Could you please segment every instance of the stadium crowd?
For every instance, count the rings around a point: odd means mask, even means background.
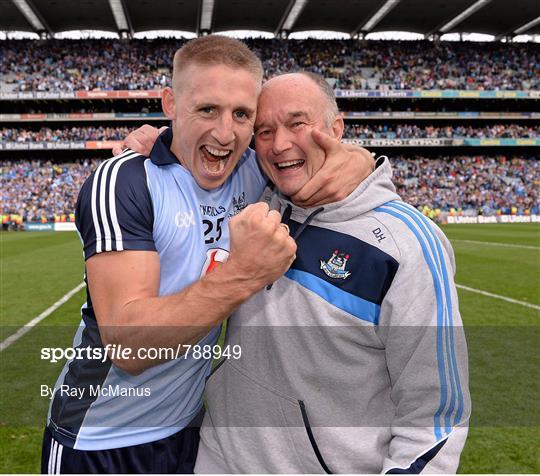
[[[381,113],[423,112],[432,113],[457,113],[489,113],[503,113],[518,114],[523,114],[528,118],[533,111],[532,101],[524,101],[520,99],[482,99],[484,100],[458,98],[441,100],[437,98],[371,98],[356,98],[352,101],[347,99],[339,100],[342,112],[351,115],[358,112]],[[0,113],[11,114],[41,114],[56,115],[57,119],[67,118],[64,115],[81,113],[85,114],[104,113],[122,114],[157,113],[163,117],[161,101],[153,99],[117,99],[102,101],[91,100],[63,101],[50,100],[44,101],[3,101]],[[468,114],[467,118],[471,118],[474,114]]]
[[[469,210],[486,215],[501,214],[540,214],[540,162],[535,158],[512,158],[503,156],[491,157],[482,156],[470,157],[460,156],[432,158],[420,157],[411,158],[399,157],[391,158],[394,170],[394,182],[402,198],[418,208],[438,209],[447,212],[453,210]],[[99,159],[88,159],[83,161],[71,163],[32,160],[0,161],[1,213],[5,228],[12,222],[35,221],[47,222],[58,221],[72,221],[78,191],[84,180],[99,164]],[[19,218],[12,220],[12,215]]]
[[[534,157],[529,159],[501,156],[493,157],[479,156],[457,156],[432,158],[420,157],[410,158],[400,157],[390,158],[394,169],[393,180],[402,198],[419,209],[425,207],[446,211],[453,210],[473,210],[482,215],[513,214],[513,207],[516,214],[540,214],[540,161]]]
[[[381,125],[365,124],[352,124],[346,123],[344,136],[348,138],[448,138],[459,137],[482,138],[540,138],[540,125],[532,126],[523,126],[515,124],[504,124],[488,125],[483,127],[463,126],[449,126],[439,127],[431,125],[425,126],[419,126],[412,124],[403,124],[393,125],[385,124]]]
[[[42,127],[38,130],[32,130],[16,128],[0,128],[0,140],[7,142],[29,143],[40,142],[71,141],[82,141],[123,140],[132,130],[132,128],[120,126],[113,127],[91,126],[80,127],[72,126],[73,127],[55,128]]]
[[[532,126],[523,126],[515,124],[506,125],[504,124],[490,125],[482,127],[462,126],[419,126],[411,124],[402,124],[394,125],[352,124],[346,123],[344,137],[364,139],[375,138],[447,138],[460,137],[483,138],[540,138],[540,125]],[[55,129],[43,127],[38,130],[32,130],[16,128],[0,128],[0,140],[7,142],[29,143],[42,142],[69,141],[121,140],[131,132],[132,127],[120,126],[115,127],[73,126]]]
[[[524,90],[540,89],[540,46],[534,43],[517,44],[491,43],[411,41],[392,41],[252,39],[245,42],[261,57],[267,77],[301,69],[312,71],[333,79],[334,87],[342,89],[369,89],[379,87],[386,89]],[[48,40],[44,41],[8,40],[0,42],[0,55],[5,66],[4,81],[12,85],[15,91],[137,90],[142,89],[158,89],[169,84],[173,52],[183,44],[182,40],[158,39],[154,40]]]
[[[9,224],[14,225],[19,224],[23,221],[34,221],[49,222],[61,220],[66,221],[73,221],[73,215],[78,192],[84,181],[99,164],[99,159],[87,159],[83,161],[72,163],[61,163],[38,160],[0,161],[0,189],[2,224],[5,229]]]

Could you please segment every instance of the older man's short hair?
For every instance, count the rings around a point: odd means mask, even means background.
[[[329,128],[331,126],[334,120],[339,113],[339,111],[334,91],[333,89],[323,76],[318,74],[307,71],[300,71],[299,73],[311,79],[318,86],[326,100],[328,107],[325,116],[326,124]]]
[[[186,69],[189,65],[194,64],[205,66],[220,65],[225,65],[233,68],[244,69],[255,75],[253,76],[262,82],[263,70],[261,60],[242,42],[233,38],[217,35],[210,35],[194,39],[188,42],[177,51],[174,56],[173,67],[173,88],[176,90],[181,83],[181,72]]]

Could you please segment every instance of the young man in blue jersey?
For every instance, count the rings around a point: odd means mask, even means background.
[[[205,379],[210,372],[211,359],[189,349],[193,346],[212,348],[218,339],[220,325],[240,304],[283,274],[295,257],[296,245],[281,222],[281,215],[263,203],[256,203],[266,182],[249,147],[262,79],[261,61],[241,42],[223,37],[205,37],[187,43],[174,57],[173,88],[164,90],[163,109],[174,125],[160,137],[147,158],[129,150],[101,164],[83,186],[77,204],[76,223],[84,245],[88,293],[74,347],[107,350],[109,358],[94,358],[95,352],[67,362],[58,379],[50,406],[43,446],[42,471],[52,473],[159,473],[192,472],[198,445],[198,429]],[[321,192],[305,194],[313,201],[333,200],[352,189],[370,170],[370,161],[360,152],[353,154],[342,148],[333,148],[326,157],[327,167],[314,182],[329,183]],[[155,355],[158,349],[177,350],[174,354]],[[336,170],[343,170],[335,181]]]

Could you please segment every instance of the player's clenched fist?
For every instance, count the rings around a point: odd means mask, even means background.
[[[275,281],[286,272],[294,260],[297,247],[295,242],[289,235],[288,228],[280,223],[281,219],[279,212],[270,209],[266,203],[260,202],[248,206],[240,213],[231,219],[229,223],[230,239],[230,250],[229,263],[234,271],[242,278],[246,280],[246,285],[251,286],[258,290]]]

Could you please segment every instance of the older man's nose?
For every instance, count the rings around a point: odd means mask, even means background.
[[[292,143],[287,132],[287,131],[281,129],[277,129],[274,134],[272,146],[273,153],[277,155],[282,153],[292,147]]]

